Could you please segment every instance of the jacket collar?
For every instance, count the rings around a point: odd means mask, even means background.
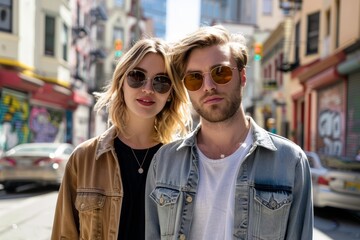
[[[250,122],[251,129],[253,136],[253,143],[254,147],[255,145],[263,147],[273,151],[276,151],[277,149],[274,144],[269,133],[269,132],[262,128],[258,125],[255,122],[252,118],[247,116],[247,118]],[[196,129],[186,136],[178,148],[179,149],[188,146],[188,147],[193,146],[196,144],[196,136],[199,131],[201,127],[201,123],[195,128]]]
[[[99,136],[98,141],[96,152],[96,160],[104,153],[113,149],[114,149],[114,139],[117,137],[115,125],[112,126]]]

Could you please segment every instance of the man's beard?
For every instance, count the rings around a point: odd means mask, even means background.
[[[205,120],[209,122],[216,123],[225,121],[229,119],[234,116],[237,111],[239,110],[242,99],[242,92],[240,95],[237,91],[232,93],[237,93],[230,96],[230,102],[225,104],[225,107],[223,103],[222,102],[222,106],[217,105],[213,105],[208,109],[201,108],[199,105],[193,102],[193,107],[196,112]]]

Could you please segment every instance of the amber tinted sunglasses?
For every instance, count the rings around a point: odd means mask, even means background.
[[[188,91],[196,91],[200,89],[202,87],[204,79],[204,75],[209,72],[213,81],[217,84],[225,84],[231,81],[232,77],[232,70],[238,69],[237,67],[233,67],[222,65],[213,68],[208,72],[190,72],[185,75],[183,79],[184,84]]]

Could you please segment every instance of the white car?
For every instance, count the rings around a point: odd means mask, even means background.
[[[19,186],[31,183],[46,185],[52,184],[56,185],[60,185],[64,172],[66,163],[74,149],[73,145],[65,143],[28,143],[24,144],[20,144],[9,150],[0,158],[0,184],[2,184],[6,192],[14,192]]]
[[[360,162],[358,161],[345,160],[340,157],[323,156],[313,152],[305,152],[309,162],[311,170],[313,190],[313,202],[315,207],[333,207],[358,211],[360,210]]]

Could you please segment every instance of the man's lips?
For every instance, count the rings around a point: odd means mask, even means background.
[[[203,103],[208,104],[217,103],[223,100],[223,98],[218,96],[210,96],[212,97],[208,97],[204,99]]]

